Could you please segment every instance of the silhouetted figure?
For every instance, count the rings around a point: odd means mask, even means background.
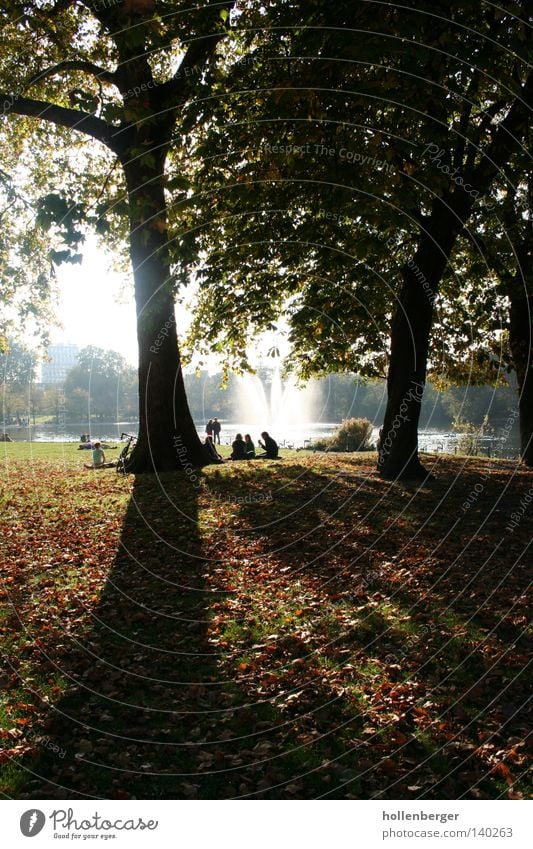
[[[210,461],[216,463],[222,463],[223,459],[221,455],[217,452],[212,437],[208,435],[205,440],[204,447],[207,455]]]
[[[211,437],[213,436],[213,420],[209,419],[205,429],[206,434]]]
[[[252,459],[256,457],[255,450],[255,446],[251,438],[250,434],[245,434],[244,439],[246,447],[246,459]]]
[[[278,459],[279,455],[279,451],[278,444],[266,431],[261,433],[264,442],[258,441],[259,446],[264,449],[264,454],[257,455],[258,458],[273,459]]]
[[[219,418],[214,418],[213,423],[213,433],[214,443],[216,443],[220,444],[220,440],[221,424],[218,419]]]
[[[232,449],[231,460],[242,460],[246,459],[246,444],[242,437],[241,433],[238,433],[235,440],[232,444]]]

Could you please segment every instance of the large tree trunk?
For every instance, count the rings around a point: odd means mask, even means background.
[[[417,252],[402,270],[404,281],[391,327],[391,353],[387,380],[388,398],[383,427],[380,433],[378,467],[381,475],[387,479],[425,478],[429,474],[420,463],[418,455],[418,426],[425,383],[434,300],[460,225],[457,218],[439,204],[421,239]]]
[[[139,350],[139,413],[140,423],[139,438],[127,470],[134,473],[176,470],[206,465],[208,460],[195,428],[187,402],[178,346],[169,258],[167,246],[167,219],[162,177],[164,160],[149,168],[143,168],[135,161],[123,163],[128,187],[130,211],[130,251],[134,275],[137,316],[137,334]]]
[[[502,122],[491,136],[491,141],[478,164],[466,175],[461,175],[461,183],[453,176],[453,185],[436,202],[414,258],[404,269],[405,281],[393,321],[391,337],[391,356],[388,378],[388,401],[380,439],[378,467],[383,477],[390,479],[415,477],[419,478],[428,475],[418,459],[418,426],[423,388],[425,381],[433,307],[432,300],[437,293],[441,278],[458,234],[470,216],[474,200],[486,193],[493,180],[515,151],[519,150],[530,123],[533,88],[533,73],[530,72],[525,83]],[[455,159],[461,161],[463,157],[461,139],[455,150]],[[464,185],[465,191],[455,190]],[[472,188],[466,193],[466,185]],[[524,404],[528,403],[524,395]]]
[[[517,376],[519,403],[520,443],[520,452],[522,461],[529,467],[533,467],[533,351],[532,345],[533,337],[533,296],[522,295],[511,295],[510,320],[510,335],[509,339],[513,363]]]

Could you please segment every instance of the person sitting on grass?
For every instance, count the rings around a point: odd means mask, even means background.
[[[256,457],[255,450],[255,446],[251,438],[250,434],[245,434],[244,438],[246,449],[245,448],[246,459],[252,459]]]
[[[264,449],[265,453],[256,456],[259,458],[272,459],[279,459],[279,451],[278,444],[266,431],[261,433],[264,442],[258,441],[259,446]]]
[[[220,463],[224,462],[223,458],[218,452],[213,441],[213,437],[208,435],[205,440],[204,447],[207,456],[210,461],[216,463]]]
[[[85,464],[85,469],[94,469],[103,468],[113,464],[106,464],[106,460],[104,452],[101,447],[101,443],[98,441],[94,443],[92,451],[92,465]]]
[[[235,440],[232,444],[232,453],[229,459],[236,460],[242,460],[246,459],[246,444],[242,437],[242,434],[238,433]]]

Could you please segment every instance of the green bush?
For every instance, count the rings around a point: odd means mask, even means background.
[[[313,442],[313,448],[318,450],[339,451],[362,451],[371,449],[370,440],[372,433],[372,424],[368,419],[362,418],[352,418],[344,420],[331,437],[319,439]]]

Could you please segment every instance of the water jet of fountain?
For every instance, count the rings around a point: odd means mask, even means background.
[[[282,363],[277,349],[272,349],[276,353],[269,356],[269,362],[265,365],[261,363],[258,374],[246,374],[240,378],[241,387],[240,398],[243,421],[252,425],[257,425],[282,441],[291,441],[291,431],[297,430],[301,433],[306,423],[310,422],[316,406],[316,394],[313,387],[299,388],[293,375],[282,379]],[[304,438],[301,434],[297,440],[301,445]]]

